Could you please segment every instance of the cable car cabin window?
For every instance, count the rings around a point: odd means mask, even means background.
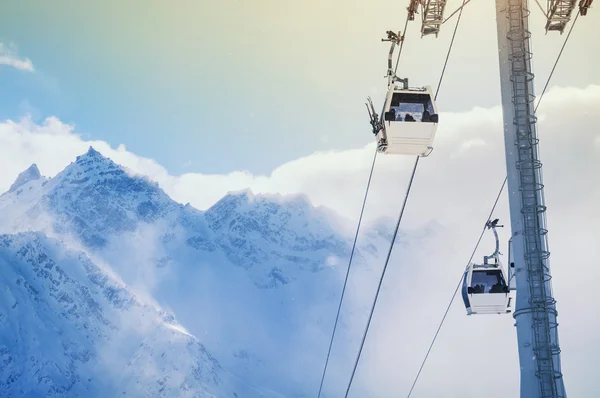
[[[471,282],[472,293],[476,294],[479,293],[506,293],[506,284],[500,270],[486,270],[484,271],[473,271],[472,275]]]
[[[394,121],[419,122],[433,122],[437,123],[437,114],[432,118],[434,114],[434,110],[430,95],[429,94],[409,93],[396,92],[392,96],[389,110],[394,112],[395,117]]]

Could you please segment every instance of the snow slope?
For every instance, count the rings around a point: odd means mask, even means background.
[[[91,261],[84,253],[71,251],[63,244],[38,233],[0,236],[0,273],[3,283],[0,293],[0,369],[0,388],[3,396],[106,396],[217,397],[268,396],[242,384],[220,366],[216,359],[168,313],[134,295],[124,286]]]

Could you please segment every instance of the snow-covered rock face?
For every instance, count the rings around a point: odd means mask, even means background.
[[[250,396],[258,393],[233,379],[194,337],[188,334],[172,315],[149,303],[145,303],[94,263],[84,253],[70,251],[62,244],[39,233],[27,233],[16,235],[0,235],[0,274],[3,284],[0,294],[0,387],[3,396],[71,396],[102,397],[114,396],[165,397],[223,397]]]
[[[225,261],[247,269],[256,268],[252,273],[258,286],[271,287],[287,283],[293,275],[286,276],[286,267],[314,272],[321,270],[326,266],[325,258],[332,256],[346,257],[349,252],[348,236],[330,226],[331,215],[312,206],[306,197],[288,198],[256,196],[248,192],[230,193],[204,213],[175,202],[154,183],[141,176],[135,176],[91,148],[55,177],[35,186],[22,185],[31,191],[26,198],[9,193],[0,198],[0,218],[3,232],[18,232],[30,230],[44,230],[58,236],[73,235],[85,248],[99,253],[112,243],[122,244],[141,231],[153,230],[154,240],[146,243],[162,255],[151,261],[160,267],[168,267],[172,263],[172,251],[182,251],[181,243],[195,250],[187,257],[201,257],[212,254],[223,256]]]
[[[11,186],[8,192],[15,192],[18,188],[31,181],[37,180],[42,177],[37,167],[38,166],[34,164],[26,170],[19,174],[18,178],[16,180]]]
[[[230,193],[209,209],[202,211],[175,202],[153,182],[129,172],[91,149],[53,178],[22,178],[18,189],[0,196],[0,232],[42,231],[72,247],[84,251],[92,263],[105,264],[127,284],[148,294],[161,306],[169,309],[193,336],[197,337],[226,369],[254,385],[262,386],[286,396],[313,396],[318,383],[336,309],[350,251],[354,231],[340,226],[344,223],[326,209],[314,208],[305,196],[254,195],[248,191]],[[375,280],[372,266],[380,267],[379,254],[387,250],[391,234],[389,223],[379,222],[372,228],[364,228],[354,257],[353,280]],[[89,314],[67,319],[60,307],[44,307],[50,314],[58,310],[55,327],[78,334],[72,339],[89,340],[84,320]],[[94,317],[102,316],[108,320],[93,339],[105,342],[116,322],[105,314],[123,311],[105,297],[112,310],[98,313],[89,308]],[[82,292],[71,293],[72,305],[86,312],[88,303]],[[86,273],[79,273],[72,285],[92,283],[89,288],[103,294]],[[345,308],[352,322],[357,322],[352,294],[347,294]],[[171,383],[189,375],[194,364],[168,375]],[[126,352],[144,362],[155,357],[140,344],[138,353]],[[157,332],[150,327],[141,331],[151,348]],[[47,328],[44,323],[36,323],[40,340]],[[178,328],[163,320],[157,325],[172,331]],[[165,349],[165,357],[175,359],[180,352]],[[67,349],[59,347],[48,353],[50,359]],[[142,376],[124,371],[121,380]],[[262,396],[250,390],[238,397]],[[351,321],[341,318],[341,330]],[[58,332],[48,332],[51,338],[59,338]],[[168,368],[158,366],[156,376]],[[38,274],[34,273],[24,279],[23,283]],[[364,303],[372,298],[357,297]],[[198,350],[194,358],[204,358]],[[54,282],[47,282],[50,293]],[[360,318],[360,330],[365,325]]]
[[[325,265],[321,253],[326,253],[344,256],[349,252],[348,243],[338,231],[334,231],[325,221],[322,215],[312,207],[306,198],[299,197],[289,201],[278,200],[278,202],[255,196],[248,192],[229,194],[204,213],[207,225],[215,234],[215,242],[233,263],[249,268],[269,261],[274,258],[284,262],[292,262],[297,267],[314,271],[321,270]]]
[[[95,248],[104,246],[108,236],[135,231],[139,222],[152,222],[178,207],[157,185],[139,176],[133,177],[109,159],[105,158],[91,147],[86,154],[78,157],[76,161],[50,181],[47,191],[40,205],[47,211],[56,216],[55,231],[60,232],[75,232],[86,246]]]

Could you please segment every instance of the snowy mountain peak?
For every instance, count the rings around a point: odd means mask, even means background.
[[[240,192],[228,194],[204,213],[206,224],[215,234],[215,240],[232,263],[248,268],[256,267],[264,268],[270,259],[281,268],[289,265],[289,269],[303,269],[315,272],[322,269],[323,256],[333,255],[344,256],[348,251],[348,246],[342,235],[332,227],[327,212],[312,206],[305,195],[286,196],[266,194],[254,195],[249,189]]]
[[[90,146],[87,151],[86,154],[78,156],[78,158],[82,157],[99,158],[105,158],[102,154],[94,149],[93,146]]]
[[[95,150],[91,145],[86,153],[78,156],[76,158],[75,164],[84,165],[99,164],[103,164],[109,167],[117,168],[118,166],[110,159],[104,156],[99,152]]]
[[[222,210],[226,209],[230,211],[241,212],[264,210],[272,213],[275,209],[292,211],[309,212],[315,209],[308,196],[304,194],[283,195],[278,193],[267,193],[255,194],[249,188],[237,191],[230,191],[212,207]]]
[[[28,169],[20,173],[15,181],[11,186],[8,192],[12,192],[29,182],[39,179],[41,176],[40,172],[36,164],[32,164]]]
[[[108,237],[125,232],[134,232],[140,222],[151,223],[180,207],[154,182],[145,177],[137,175],[107,158],[91,147],[86,154],[81,155],[48,183],[39,202],[36,214],[46,213],[55,219],[53,227],[56,232],[72,231],[81,238],[83,243],[91,247],[100,247],[105,245]]]

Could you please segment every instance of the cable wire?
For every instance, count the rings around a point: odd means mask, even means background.
[[[387,257],[385,262],[376,293],[369,316],[367,324],[361,343],[348,386],[346,391],[345,398],[348,396],[356,371],[362,352],[368,332],[380,290],[394,245],[396,237],[410,192],[420,157],[418,155],[415,163],[401,210],[392,239]],[[437,99],[443,79],[455,39],[458,27],[460,23],[462,13],[465,5],[468,0],[463,0],[463,3],[461,7],[448,51],[445,60],[436,91],[434,101]],[[396,66],[397,70],[399,59],[399,55]],[[408,16],[405,28],[405,32],[408,22]]]
[[[329,360],[334,339],[340,314],[344,296],[347,285],[349,275],[353,257],[359,232],[368,195],[370,185],[377,156],[378,151],[376,146],[371,169],[369,176],[364,198],[359,218],[355,236],[352,248],[346,273],[341,295],[331,338],[326,359],[319,390],[318,397],[322,396],[321,395],[324,381]]]
[[[574,27],[580,14],[580,9],[577,13],[575,18],[571,26],[560,51],[555,62],[550,74],[547,80],[539,100],[534,109],[534,114],[536,113],[540,103],[547,89],[555,70],[558,63],[560,59]]]
[[[376,148],[372,166],[368,181],[364,199],[354,240],[343,287],[337,312],[332,335],[329,346],[325,364],[319,388],[318,398],[320,398],[328,364],[335,335],[343,301],[353,257],[360,227],[368,194],[378,149]],[[407,16],[402,34],[403,38],[400,44],[399,50],[394,71],[394,76],[396,74],[403,48],[405,35],[409,20],[409,17]],[[414,169],[413,174],[414,176]]]
[[[452,296],[436,332],[427,352],[422,362],[418,372],[407,396],[409,398],[411,395],[430,353],[448,314],[452,304],[459,290],[462,283],[464,273],[463,271],[456,288]],[[485,223],[483,229],[472,253],[467,263],[467,267],[470,264],[478,248],[486,229],[487,224],[491,219],[503,190],[507,181],[507,177],[505,177],[500,190],[497,196],[493,206]]]
[[[457,13],[472,0],[466,0],[466,1],[460,8],[456,10],[449,16],[443,20],[442,24],[446,23],[448,21]]]
[[[455,27],[449,48],[446,57],[442,71],[440,77],[436,91],[435,95],[434,100],[438,100],[437,99],[439,92],[443,79],[451,52],[452,50],[458,28],[464,8],[466,4],[467,0],[463,0],[463,3],[460,9]]]
[[[413,390],[418,380],[422,370],[444,322],[451,306],[454,300],[462,282],[463,274],[461,274],[461,277],[443,317],[423,361],[407,397],[410,398]],[[556,67],[559,61],[580,13],[580,11],[578,11],[571,27],[560,51],[550,74],[547,80],[539,100],[533,112],[536,113],[539,106],[554,73]],[[486,223],[490,220],[501,193],[507,181],[507,177],[505,177],[502,187]],[[484,228],[477,243],[469,261],[470,263],[477,249],[485,231],[485,225]]]
[[[399,62],[403,47],[404,43],[404,39],[406,35],[406,31],[408,24],[409,20],[409,16],[407,14],[407,18],[405,23],[403,33],[402,31],[403,38],[400,45],[399,52],[397,57],[396,64],[394,71],[394,76],[396,76],[397,69],[399,64]]]
[[[347,398],[353,381],[360,358],[366,339],[372,318],[381,288],[382,284],[393,248],[406,205],[414,179],[420,156],[417,156],[405,196],[397,222],[388,253],[382,272],[371,309],[366,328],[365,329],[357,357],[355,361],[350,380],[346,391],[345,396]]]
[[[540,0],[535,0],[535,1],[537,4],[539,8],[542,12],[545,18],[548,18],[548,14],[547,13],[543,8],[539,1]]]

